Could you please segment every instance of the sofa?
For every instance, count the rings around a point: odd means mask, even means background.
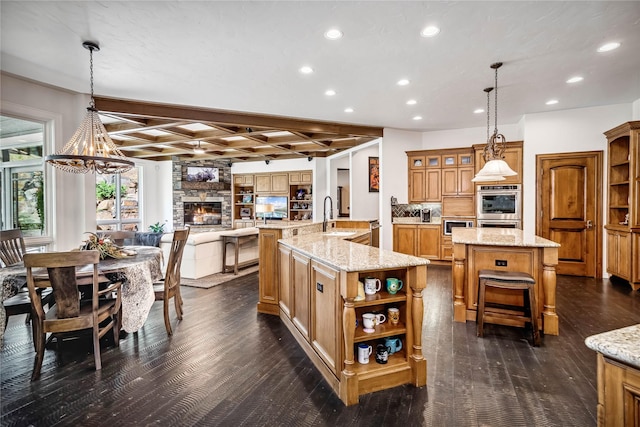
[[[258,228],[251,227],[234,230],[230,229],[210,231],[200,231],[192,228],[183,253],[181,268],[181,278],[196,279],[217,273],[222,272],[222,257],[223,251],[222,238],[223,234],[237,234],[248,235],[255,234],[256,238],[241,243],[239,250],[239,263],[259,259],[258,232]],[[168,259],[174,233],[167,233],[162,236],[160,244],[166,263]],[[235,261],[235,255],[232,244],[228,244],[226,256],[226,265],[233,265]]]

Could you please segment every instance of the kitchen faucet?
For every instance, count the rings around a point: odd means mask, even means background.
[[[327,232],[327,200],[328,198],[330,204],[329,207],[330,211],[329,212],[329,219],[333,220],[333,204],[332,199],[329,195],[324,198],[323,211],[323,232]]]

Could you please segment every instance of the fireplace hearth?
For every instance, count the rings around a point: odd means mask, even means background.
[[[222,202],[184,202],[184,225],[220,225],[222,222]]]

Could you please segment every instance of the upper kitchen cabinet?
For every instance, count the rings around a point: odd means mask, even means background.
[[[407,152],[408,160],[408,195],[409,203],[442,202],[442,196],[449,195],[474,195],[474,187],[471,181],[474,175],[474,157],[472,149],[452,149],[450,150],[427,150],[411,152]]]
[[[522,184],[523,145],[523,141],[513,141],[511,142],[507,142],[507,146],[503,156],[505,161],[518,175],[505,177],[505,180],[492,182],[482,182],[481,185],[487,185],[518,184]],[[475,173],[477,173],[486,163],[483,157],[483,150],[486,144],[477,144],[472,146],[475,152]]]
[[[286,173],[258,174],[255,175],[255,191],[257,194],[272,193],[282,193],[289,194],[289,174],[285,172]]]

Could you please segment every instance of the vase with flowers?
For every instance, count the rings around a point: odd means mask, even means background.
[[[87,232],[89,238],[80,246],[80,250],[98,250],[100,254],[100,259],[104,259],[108,257],[115,258],[123,258],[127,256],[120,247],[115,244],[107,237],[99,237],[96,233]]]

